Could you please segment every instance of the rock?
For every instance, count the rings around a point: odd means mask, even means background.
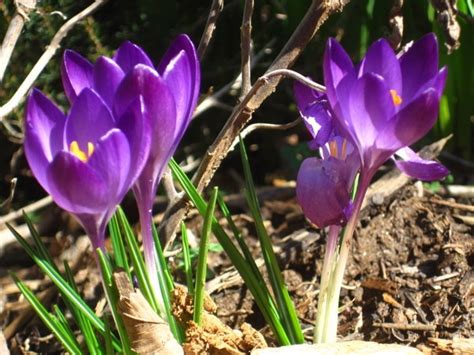
[[[251,355],[311,355],[324,355],[341,355],[345,354],[360,355],[391,355],[395,354],[414,355],[424,354],[416,348],[395,344],[381,344],[373,342],[359,341],[348,341],[346,342],[342,342],[321,344],[313,345],[307,344],[288,346],[277,348],[256,349],[251,352]]]

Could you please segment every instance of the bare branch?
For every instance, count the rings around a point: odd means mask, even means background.
[[[8,65],[15,46],[30,12],[34,10],[36,6],[36,0],[19,0],[15,1],[16,8],[17,8],[13,17],[9,24],[7,31],[3,40],[2,45],[0,49],[0,82],[2,82],[6,69]]]
[[[205,27],[204,31],[197,49],[198,57],[202,59],[208,47],[214,31],[216,27],[216,23],[219,16],[223,8],[224,4],[224,0],[213,0],[207,21]]]
[[[231,88],[236,89],[241,88],[242,78],[241,72],[234,80],[225,85],[220,89],[214,93],[210,96],[204,99],[196,108],[193,114],[193,119],[200,115],[208,109],[214,106],[222,105],[218,99],[224,96]],[[251,59],[251,68],[253,68],[261,59],[266,53],[274,44],[277,39],[273,38]],[[232,111],[232,108],[228,111]]]
[[[13,96],[10,99],[7,103],[0,107],[0,122],[5,125],[7,123],[4,118],[8,114],[14,110],[24,99],[27,93],[50,60],[54,55],[59,47],[61,42],[72,28],[79,22],[97,10],[101,6],[109,0],[97,0],[65,23],[61,27],[55,35],[48,46],[45,51],[28,74]]]
[[[252,17],[254,5],[254,0],[245,0],[244,12],[241,29],[241,62],[242,82],[241,99],[250,91],[251,85],[251,70],[250,65],[251,61],[252,41],[251,35],[252,27]]]
[[[267,73],[258,80],[267,81],[274,76],[281,76],[294,79],[322,93],[326,93],[326,87],[314,81],[309,78],[302,75],[295,71],[287,69],[278,69]]]
[[[257,130],[263,129],[270,130],[287,130],[296,126],[301,122],[301,118],[298,118],[293,121],[285,124],[280,124],[260,123],[256,123],[248,126],[243,130],[241,131],[240,136],[243,139],[251,133]],[[239,138],[237,136],[233,142],[228,152],[232,151],[239,142]]]
[[[399,48],[402,41],[404,29],[403,16],[402,8],[403,6],[404,0],[393,0],[393,4],[390,13],[389,23],[391,28],[391,33],[388,39],[391,45],[394,50]]]
[[[48,194],[48,196],[41,199],[33,203],[18,210],[10,212],[6,215],[0,217],[0,227],[3,228],[4,224],[9,223],[23,216],[23,213],[31,213],[36,211],[47,206],[53,202],[52,198]]]
[[[209,183],[220,164],[227,154],[235,138],[244,126],[251,118],[254,111],[260,107],[264,100],[274,92],[281,79],[281,75],[270,78],[266,81],[258,80],[241,103],[237,105],[226,123],[204,157],[194,178],[194,183],[201,192]],[[281,69],[287,69],[292,66],[302,51],[313,37],[316,32],[333,11],[340,11],[350,0],[313,0],[313,1],[305,16],[278,56],[267,71],[267,73]],[[161,228],[161,235],[168,239],[175,232],[187,210],[184,197],[170,207],[165,215],[164,222]]]

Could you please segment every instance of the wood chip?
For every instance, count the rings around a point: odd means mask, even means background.
[[[391,295],[385,292],[384,292],[382,296],[384,301],[389,304],[396,308],[398,308],[402,309],[403,307],[399,302],[394,299]]]
[[[374,278],[371,278],[364,280],[361,284],[362,287],[381,291],[386,292],[394,296],[398,294],[399,289],[398,285],[394,282],[389,280]]]

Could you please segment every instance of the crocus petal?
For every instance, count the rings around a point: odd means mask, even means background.
[[[150,146],[152,138],[157,140],[162,138],[160,136],[156,137],[153,135],[150,120],[145,117],[146,113],[144,99],[140,96],[131,104],[126,112],[119,118],[118,127],[125,135],[130,149],[129,155],[134,158],[131,162],[128,170],[128,174],[125,181],[124,186],[130,186],[139,176],[148,159],[150,150]],[[127,191],[130,187],[126,187]]]
[[[122,69],[126,74],[130,71],[138,64],[143,64],[147,66],[154,67],[152,62],[143,49],[136,45],[128,41],[127,41],[122,44],[114,55],[113,59]]]
[[[443,67],[434,78],[425,83],[422,87],[419,88],[413,99],[414,99],[419,95],[425,92],[427,89],[432,88],[437,92],[438,98],[441,98],[445,85],[447,77],[447,68]]]
[[[105,250],[105,233],[106,225],[112,216],[115,210],[116,206],[114,206],[112,211],[107,211],[106,213],[90,214],[73,214],[78,220],[91,240],[92,245],[94,250],[98,248]]]
[[[109,190],[105,181],[101,175],[87,164],[83,162],[68,152],[61,152],[56,155],[53,161],[49,166],[46,173],[49,183],[49,192],[57,204],[62,208],[72,213],[78,213],[95,214],[103,212],[109,206]]]
[[[25,137],[24,144],[26,157],[32,171],[39,182],[48,191],[48,181],[46,175],[46,168],[56,154],[64,148],[63,143],[63,136],[64,126],[66,119],[64,114],[45,96],[38,90],[34,89],[28,99],[26,110],[25,127]]]
[[[402,85],[400,64],[393,50],[389,44],[385,39],[380,39],[372,44],[369,48],[365,56],[360,65],[359,72],[359,77],[366,73],[374,73],[380,75],[385,81],[388,88],[396,91],[398,95],[402,95]]]
[[[377,139],[378,133],[388,125],[395,112],[394,105],[387,86],[383,79],[378,75],[371,73],[367,73],[358,80],[354,86],[349,97],[349,104],[348,104],[350,115],[348,119],[353,138],[361,151],[371,149]]]
[[[408,146],[414,143],[428,133],[436,121],[438,115],[439,105],[439,100],[437,91],[434,89],[428,89],[409,104],[399,111],[394,119],[393,134],[400,143],[398,147],[395,151],[405,146]],[[386,132],[382,132],[380,136],[380,142],[388,138]]]
[[[131,160],[130,148],[128,140],[125,134],[118,129],[113,129],[100,139],[94,151],[87,164],[99,174],[105,182],[107,187],[110,205],[116,205],[121,201],[127,191],[131,186],[129,179]]]
[[[65,92],[71,104],[74,103],[75,99],[83,89],[92,87],[93,83],[93,65],[86,59],[73,50],[66,50],[64,54],[61,69],[62,80]]]
[[[294,95],[299,112],[305,112],[307,108],[318,102],[322,97],[323,99],[325,95],[298,81],[295,81],[293,87]]]
[[[119,117],[123,115],[138,95],[142,95],[145,108],[145,118],[149,120],[152,131],[153,143],[151,148],[150,159],[167,154],[173,144],[176,121],[176,110],[173,96],[164,81],[154,69],[140,64],[135,67],[125,78],[118,89],[116,94],[114,106],[114,112]]]
[[[423,159],[411,149],[407,147],[405,147],[396,152],[395,154],[404,160],[398,160],[394,158],[393,159],[397,167],[405,174],[416,179],[427,181],[431,181],[443,179],[449,174],[449,170],[441,164],[433,160],[427,160]]]
[[[323,66],[324,76],[328,97],[332,105],[335,105],[337,100],[336,89],[340,82],[348,73],[353,71],[353,65],[351,59],[342,47],[336,40],[331,38],[328,41],[325,49]]]
[[[164,79],[174,96],[176,107],[176,116],[175,139],[179,141],[188,125],[197,103],[200,87],[200,68],[195,47],[187,35],[179,35],[171,45],[163,57],[158,67],[158,72]]]
[[[102,99],[95,92],[90,89],[84,89],[77,98],[72,107],[66,123],[65,131],[66,143],[68,148],[72,141],[77,141],[81,150],[86,151],[89,143],[95,144],[102,136],[115,127],[114,119],[109,109]]]
[[[304,160],[300,168],[297,179],[296,192],[298,201],[301,206],[306,217],[313,223],[322,228],[331,225],[338,225],[346,222],[346,216],[345,212],[350,204],[350,197],[348,189],[348,182],[345,180],[347,167],[344,161],[331,158],[327,160],[322,160],[315,158],[309,158]]]
[[[432,33],[426,35],[412,45],[407,52],[402,55],[400,59],[400,64],[402,76],[402,81],[403,85],[402,94],[404,98],[412,98],[418,90],[422,86],[431,79],[438,73],[438,44],[435,35]]]
[[[94,69],[94,87],[95,91],[99,94],[106,104],[111,108],[113,103],[113,99],[118,86],[125,75],[123,71],[118,64],[109,58],[101,56],[95,64]]]
[[[313,139],[310,143],[310,149],[317,149],[327,142],[333,133],[333,120],[329,108],[326,95],[320,93],[299,82],[295,82],[294,87],[294,94],[300,114],[305,124]]]

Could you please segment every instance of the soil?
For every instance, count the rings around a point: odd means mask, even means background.
[[[345,340],[361,339],[387,343],[399,343],[425,348],[435,348],[433,341],[437,339],[472,338],[474,334],[474,236],[472,198],[451,198],[443,194],[434,194],[418,183],[406,185],[387,198],[382,199],[372,198],[363,211],[353,244],[353,249],[345,275],[345,285],[342,291],[339,336]],[[292,187],[266,187],[262,210],[267,229],[273,240],[283,273],[307,338],[311,340],[325,239],[319,230],[311,227],[304,217],[294,198]],[[209,257],[209,292],[216,305],[215,316],[231,329],[242,329],[242,324],[247,323],[261,332],[270,346],[276,342],[252,299],[250,293],[231,267],[229,260],[222,252],[210,252]],[[8,345],[14,354],[28,351],[55,353],[60,349],[38,319],[30,314],[12,333],[6,334]],[[79,254],[77,266],[79,283],[88,302],[95,304],[100,295],[100,287],[92,257]],[[29,280],[36,293],[43,294],[51,289],[34,265],[15,262],[22,250],[16,249],[16,254],[9,265],[4,256],[0,270],[13,269],[22,280]],[[232,207],[234,219],[257,259],[261,257],[252,221],[241,199],[234,196],[229,203]],[[0,320],[4,332],[25,310],[24,302],[14,290],[7,294],[3,291]],[[49,239],[50,249],[63,250],[75,245],[70,236],[59,243],[61,235]],[[200,232],[202,219],[192,212],[187,221],[188,228],[197,236]],[[0,284],[4,290],[12,290],[12,283],[6,275],[0,277]],[[56,303],[58,298],[54,291],[45,296],[45,303]],[[175,268],[179,261],[172,257],[170,265]],[[179,278],[181,271],[174,269]]]

